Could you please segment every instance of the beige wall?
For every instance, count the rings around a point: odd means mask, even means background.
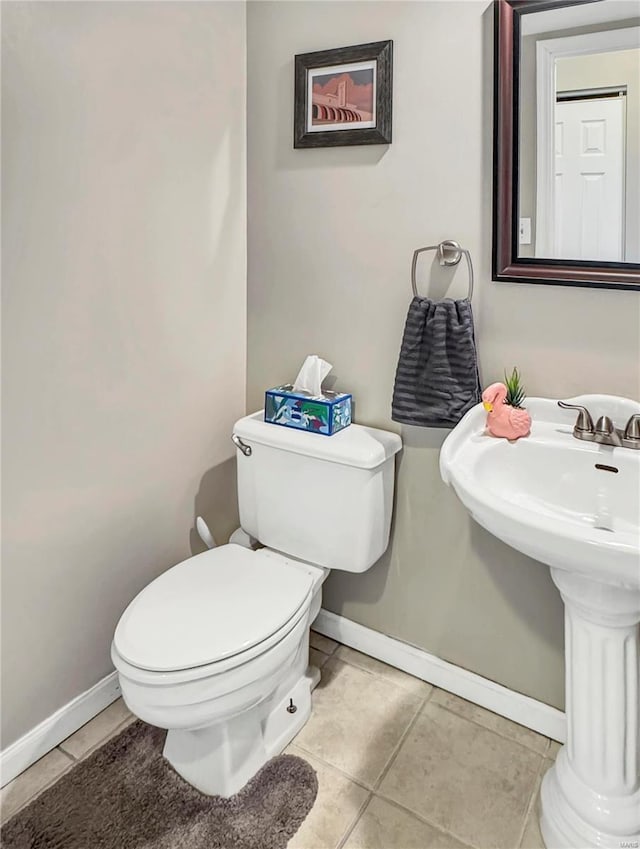
[[[335,363],[336,387],[354,391],[357,422],[398,429],[390,420],[391,391],[405,315],[410,296],[409,269],[413,249],[452,237],[471,250],[478,276],[474,301],[483,383],[501,378],[505,367],[520,366],[529,393],[559,397],[592,390],[639,397],[640,317],[638,293],[494,283],[490,280],[492,109],[492,10],[488,2],[252,2],[248,4],[248,159],[249,205],[248,407],[261,408],[264,389],[291,378],[306,353],[315,352]],[[545,567],[514,552],[474,524],[438,475],[438,451],[447,431],[403,427],[404,450],[399,462],[395,527],[391,548],[380,564],[364,575],[333,574],[325,587],[325,607],[558,707],[563,703],[562,603]],[[292,149],[293,55],[297,53],[390,38],[394,40],[394,144],[297,151]],[[465,291],[465,271],[460,267],[451,294]],[[442,292],[438,270],[430,291],[432,295]]]
[[[111,671],[109,645],[118,616],[135,593],[164,569],[191,553],[195,512],[203,512],[221,539],[237,524],[230,427],[245,408],[245,8],[243,3],[10,3],[2,4],[3,113],[3,458],[2,715],[5,746]]]

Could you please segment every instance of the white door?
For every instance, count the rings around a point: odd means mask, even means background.
[[[554,257],[572,259],[614,261],[624,261],[624,227],[625,97],[557,102],[555,108],[555,166],[554,207]]]

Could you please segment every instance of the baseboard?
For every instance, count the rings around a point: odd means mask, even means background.
[[[423,650],[388,636],[326,610],[321,609],[313,625],[313,629],[348,646],[386,663],[555,740],[563,744],[566,739],[566,718],[563,712],[553,707],[510,689],[439,658]]]
[[[86,691],[68,703],[5,749],[0,754],[0,787],[6,784],[58,745],[117,699],[120,695],[120,688],[116,672],[113,672]]]
[[[566,725],[565,714],[559,710],[441,659],[423,650],[378,632],[322,608],[313,625],[315,630],[346,645],[468,700],[559,742],[564,743],[566,739]],[[54,748],[121,696],[117,675],[113,672],[57,711],[0,753],[0,787],[6,784]]]

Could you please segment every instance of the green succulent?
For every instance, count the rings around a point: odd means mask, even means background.
[[[526,397],[519,373],[516,367],[514,367],[510,377],[505,373],[505,384],[507,388],[507,395],[505,401],[506,404],[516,408],[523,408],[523,403]]]

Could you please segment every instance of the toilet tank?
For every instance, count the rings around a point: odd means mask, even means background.
[[[238,495],[241,527],[264,545],[305,561],[328,568],[352,572],[362,572],[370,568],[387,549],[392,514],[394,482],[394,457],[402,445],[400,437],[394,433],[354,424],[330,437],[291,429],[264,422],[262,411],[241,419],[235,424],[233,432],[246,448],[237,450]]]

